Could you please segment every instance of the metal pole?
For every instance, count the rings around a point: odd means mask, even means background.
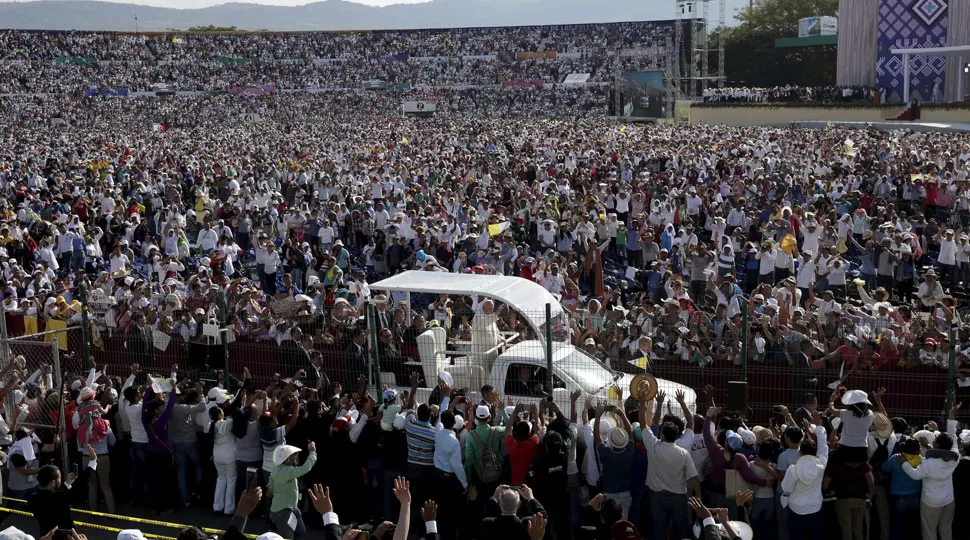
[[[9,337],[7,333],[6,318],[6,308],[0,304],[0,311],[2,311],[2,317],[0,317],[0,355],[3,355],[0,359],[0,365],[6,366],[10,355],[8,341]]]
[[[945,420],[955,402],[956,382],[956,346],[950,346],[948,362],[948,374],[946,402],[943,417]],[[949,335],[951,344],[957,343],[957,334],[954,328],[951,328]]]
[[[551,304],[546,302],[546,334],[545,339],[547,367],[547,382],[546,380],[548,396],[552,396],[553,382],[553,364],[552,341],[552,326],[551,328],[552,317]]]
[[[909,54],[903,54],[904,74],[904,94],[903,98],[904,104],[908,107],[910,103],[910,58]]]
[[[743,303],[741,326],[742,324],[741,349],[741,381],[747,381],[748,344],[748,306],[747,301]]]
[[[225,389],[228,389],[230,384],[230,369],[229,360],[228,343],[227,310],[225,291],[220,291],[220,317],[221,321],[220,335],[222,347],[224,364],[223,383]]]
[[[958,64],[957,75],[957,90],[956,101],[963,101],[963,83],[966,76],[965,67],[963,60],[963,56],[959,56],[957,66]]]
[[[80,288],[80,299],[82,306],[81,310],[82,328],[82,349],[84,370],[90,369],[89,360],[90,356],[89,335],[89,321],[88,316],[87,293],[84,283],[81,283]]]
[[[375,389],[375,393],[380,394],[381,390],[381,375],[379,355],[379,336],[378,334],[379,330],[377,322],[376,307],[373,303],[367,303],[365,312],[367,327],[370,331],[368,333],[368,340],[371,353],[369,356],[371,360],[371,367],[368,371],[368,377],[372,379],[372,383]]]
[[[61,444],[62,474],[66,479],[66,475],[70,470],[68,447],[68,443],[66,435],[66,420],[63,396],[59,399],[58,434],[61,439]],[[57,337],[51,342],[52,350],[52,362],[55,379],[56,392],[61,395],[63,388],[62,371],[59,359],[59,351]]]

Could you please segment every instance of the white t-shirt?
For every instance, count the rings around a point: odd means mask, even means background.
[[[859,417],[852,411],[848,409],[842,409],[840,412],[840,418],[842,421],[842,434],[839,440],[839,445],[847,447],[867,447],[868,443],[869,429],[872,423],[874,415],[871,411],[867,411],[865,416]]]

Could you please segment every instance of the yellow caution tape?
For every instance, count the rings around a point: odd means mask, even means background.
[[[76,508],[72,508],[72,512],[76,512],[89,515],[111,519],[133,522],[147,525],[170,528],[181,529],[192,527],[188,525],[173,523],[147,519],[106,513]],[[225,534],[224,530],[215,529],[203,527],[199,527],[203,532],[220,535]],[[10,497],[2,496],[0,499],[11,501],[27,505],[27,501]],[[259,535],[246,534],[247,537],[255,539]],[[33,516],[29,512],[24,515]],[[14,512],[20,511],[10,510]]]
[[[75,526],[105,530],[111,532],[118,533],[122,531],[122,529],[110,527],[102,525],[76,521],[74,521]],[[32,513],[0,506],[0,511],[15,514],[27,516],[33,518],[33,514]],[[177,540],[176,538],[163,536],[147,533],[143,533],[144,537],[159,540]]]

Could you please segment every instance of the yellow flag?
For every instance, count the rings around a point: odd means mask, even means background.
[[[627,128],[627,125],[623,125],[620,130],[621,132],[625,132]]]
[[[618,399],[619,395],[617,394],[617,390],[615,386],[611,386],[608,390],[608,398],[611,399]]]
[[[648,359],[644,356],[641,357],[637,359],[637,364],[638,368],[645,370],[648,368]]]
[[[402,144],[409,144],[409,142],[407,138],[406,137],[402,137],[402,141],[401,139]]]
[[[489,224],[488,229],[489,235],[492,236],[496,236],[502,233],[502,229],[500,224]]]

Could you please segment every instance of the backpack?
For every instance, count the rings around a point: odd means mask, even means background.
[[[501,477],[503,468],[502,463],[490,445],[493,435],[491,428],[485,444],[482,443],[478,433],[474,430],[470,433],[480,447],[477,467],[479,479],[485,483],[491,483],[498,482]]]
[[[869,460],[869,464],[872,468],[872,472],[876,484],[885,485],[889,479],[889,473],[885,472],[882,468],[883,463],[889,459],[890,455],[888,447],[889,438],[880,443],[879,440],[874,438],[876,444],[876,448],[872,456]]]

